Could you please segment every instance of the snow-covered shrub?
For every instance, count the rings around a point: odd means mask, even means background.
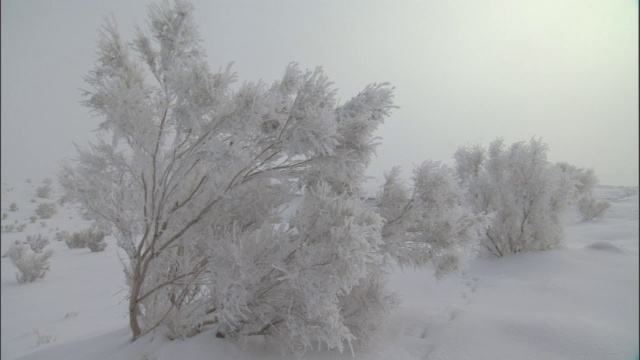
[[[606,211],[610,206],[609,202],[605,200],[599,201],[593,198],[593,189],[598,182],[598,180],[593,169],[587,169],[581,168],[565,163],[558,163],[557,166],[574,181],[576,190],[573,194],[572,203],[576,204],[578,212],[582,221],[586,221],[603,217]]]
[[[70,236],[69,232],[65,231],[59,231],[55,233],[55,239],[58,241],[62,241],[68,239]]]
[[[83,239],[78,236],[76,236],[70,235],[70,236],[64,239],[69,249],[79,248],[83,248],[87,246]]]
[[[30,219],[30,223],[35,223],[37,221],[38,217],[34,215],[32,215],[31,217],[30,215],[29,221]]]
[[[49,244],[49,240],[48,237],[41,235],[43,234],[38,234],[36,235],[28,235],[27,238],[26,243],[30,246],[31,250],[37,253],[41,253],[45,246]]]
[[[540,139],[533,139],[529,142],[517,142],[506,148],[501,139],[491,142],[487,151],[478,146],[460,147],[455,154],[456,168],[464,187],[468,188],[468,204],[475,212],[493,214],[493,221],[484,235],[483,247],[487,252],[499,257],[509,253],[547,249],[560,245],[563,235],[563,226],[562,219],[567,205],[574,196],[576,189],[576,181],[558,167],[548,162],[546,155],[548,148]]]
[[[593,196],[593,189],[598,183],[598,179],[593,169],[587,169],[581,168],[565,163],[558,163],[557,166],[574,181],[576,188],[572,201],[577,205],[578,213],[583,221],[594,220],[592,219],[602,218],[607,210],[612,205],[606,200],[596,200]]]
[[[19,210],[19,209],[18,205],[14,202],[12,202],[9,207],[9,209],[11,212],[15,212]]]
[[[217,313],[220,331],[227,336],[257,334],[266,335],[296,352],[308,350],[314,343],[321,342],[332,348],[342,349],[346,342],[354,340],[354,333],[367,332],[372,330],[360,327],[360,322],[345,323],[344,316],[358,317],[360,311],[368,311],[378,319],[383,318],[385,307],[375,305],[384,302],[389,295],[387,290],[369,292],[372,308],[349,306],[350,314],[343,314],[342,300],[348,303],[356,301],[347,297],[356,286],[362,286],[365,293],[369,284],[367,270],[378,265],[375,251],[380,244],[380,218],[373,210],[362,207],[359,200],[347,194],[334,194],[328,184],[319,184],[318,188],[309,189],[287,227],[283,226],[276,228],[266,224],[252,233],[241,233],[241,224],[229,225],[227,239],[222,238],[205,246],[206,252],[211,258],[207,267],[214,276],[207,287],[210,293],[216,293],[214,307],[221,309]],[[161,310],[156,316],[167,312]]]
[[[53,179],[51,178],[46,178],[42,180],[43,184],[48,185],[52,185],[53,183]]]
[[[33,329],[33,332],[36,337],[36,342],[35,346],[37,347],[43,344],[54,342],[57,340],[57,335],[51,330],[50,329],[41,331],[42,330],[37,329]]]
[[[25,243],[21,243],[19,240],[15,240],[14,242],[3,256],[4,257],[21,257],[21,254],[27,251],[28,248],[27,248]]]
[[[107,246],[107,244],[104,240],[106,234],[104,232],[93,229],[89,229],[84,231],[85,241],[86,246],[93,252],[99,252],[104,251]]]
[[[41,186],[36,189],[36,193],[37,197],[44,198],[49,198],[50,195],[52,190],[52,186],[48,184],[44,184],[46,185]]]
[[[79,248],[83,248],[87,246],[86,238],[83,232],[76,232],[64,238],[65,242],[70,249]]]
[[[590,196],[594,187],[598,184],[598,180],[593,169],[579,168],[564,162],[561,162],[556,164],[562,171],[565,174],[572,180],[575,185],[575,191],[572,192],[573,196],[571,200],[573,202],[582,198],[585,196]]]
[[[397,166],[385,175],[386,180],[379,198],[377,208],[386,221],[382,233],[384,240],[384,253],[390,256],[402,265],[418,266],[427,263],[433,263],[437,277],[457,271],[464,260],[474,253],[484,232],[489,224],[490,218],[483,211],[475,214],[463,205],[465,196],[464,190],[460,186],[452,169],[438,162],[427,161],[415,168],[413,172],[413,185],[410,190],[399,178],[400,170]]]
[[[578,210],[581,217],[582,221],[586,221],[603,217],[606,211],[610,207],[610,203],[606,200],[602,200],[598,201],[589,195],[583,195],[578,201]]]
[[[17,222],[14,224],[9,224],[2,226],[2,232],[23,232],[26,228],[26,224],[18,224]]]
[[[371,338],[377,328],[388,321],[388,314],[397,307],[400,301],[396,294],[390,292],[387,288],[387,274],[384,265],[377,263],[371,263],[366,271],[366,277],[360,280],[358,284],[353,287],[349,293],[340,296],[340,305],[341,309],[340,314],[346,327],[349,329],[354,338],[351,345],[356,348],[366,344]]]
[[[107,245],[104,241],[105,233],[94,228],[90,228],[82,231],[71,234],[65,231],[56,233],[56,237],[60,239],[64,239],[67,245],[70,249],[87,247],[93,252],[100,252],[104,250]]]
[[[49,268],[48,260],[52,255],[52,251],[48,250],[40,253],[30,252],[28,245],[15,242],[9,249],[7,255],[19,271],[16,275],[17,281],[21,283],[31,282],[44,277]]]
[[[99,126],[100,136],[88,149],[80,149],[76,163],[64,165],[59,180],[65,192],[62,201],[78,201],[89,218],[104,221],[127,256],[125,271],[129,292],[129,320],[134,339],[159,328],[171,338],[191,336],[205,326],[214,326],[222,336],[237,337],[260,334],[276,341],[282,348],[300,354],[317,344],[339,349],[366,338],[395,302],[386,285],[385,263],[397,257],[386,254],[387,249],[425,250],[424,242],[432,242],[432,252],[408,258],[416,266],[432,260],[442,273],[453,269],[473,237],[472,231],[483,216],[467,214],[447,197],[420,200],[411,212],[398,214],[411,220],[384,218],[376,208],[365,207],[360,200],[366,170],[377,144],[373,134],[392,109],[393,89],[386,84],[369,85],[355,97],[339,106],[335,98],[336,91],[320,68],[302,73],[294,63],[286,68],[283,77],[271,85],[260,82],[231,87],[236,77],[229,67],[214,74],[209,70],[193,17],[193,7],[182,0],[150,8],[149,32],[139,31],[130,46],[125,45],[113,24],[107,23],[99,39],[97,67],[86,77],[89,86],[84,104],[104,120]],[[303,199],[291,218],[282,218],[282,211],[298,192]],[[431,237],[428,229],[412,228],[430,223],[439,234]],[[404,244],[402,234],[417,234]],[[429,191],[418,181],[419,195]]]
[[[2,220],[6,220],[8,218],[8,214],[7,213],[3,213],[2,216]]]
[[[39,204],[35,211],[37,215],[44,219],[48,219],[50,218],[57,213],[56,205],[53,203],[43,203]]]

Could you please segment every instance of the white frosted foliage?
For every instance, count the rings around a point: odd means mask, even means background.
[[[86,217],[95,220],[97,228],[114,235],[126,255],[123,264],[129,292],[129,321],[134,339],[159,328],[170,338],[188,337],[213,326],[221,336],[237,338],[252,335],[265,335],[286,350],[299,355],[318,344],[341,351],[367,339],[396,302],[386,287],[386,251],[400,251],[385,243],[415,247],[414,264],[421,265],[426,256],[438,265],[439,272],[453,270],[472,237],[468,231],[480,220],[468,216],[447,201],[434,196],[437,204],[418,202],[405,227],[426,225],[421,218],[428,211],[445,211],[427,228],[409,228],[385,240],[385,215],[360,203],[365,172],[378,142],[373,133],[393,110],[393,88],[384,83],[370,85],[339,107],[335,99],[336,90],[320,66],[312,71],[300,71],[295,63],[287,66],[281,79],[269,85],[261,81],[233,85],[237,77],[230,66],[216,73],[209,70],[189,2],[179,1],[150,7],[149,30],[138,29],[135,39],[128,43],[122,40],[115,25],[107,22],[99,38],[96,67],[86,76],[85,106],[102,119],[97,140],[85,148],[78,148],[78,159],[65,165],[59,177],[65,192],[63,201],[80,202]],[[301,203],[290,218],[283,216],[283,210],[299,195]],[[450,191],[447,177],[438,189]],[[420,243],[430,243],[431,249],[422,248]],[[409,245],[401,245],[406,234]],[[418,196],[427,191],[420,186]]]
[[[427,161],[416,167],[413,172],[412,187],[405,186],[400,178],[400,169],[396,167],[386,174],[386,181],[379,196],[377,209],[386,221],[383,230],[384,252],[402,265],[420,266],[429,263],[434,264],[437,277],[459,270],[461,265],[474,251],[489,222],[489,217],[483,213],[474,214],[464,206],[464,193],[451,169],[439,162]]]
[[[499,139],[492,142],[486,151],[478,146],[460,147],[455,155],[458,173],[468,190],[468,203],[475,212],[493,214],[493,219],[484,236],[483,247],[490,254],[500,257],[506,254],[537,250],[543,250],[559,246],[563,237],[563,217],[567,205],[574,197],[577,188],[577,181],[559,167],[547,161],[548,146],[539,139],[534,139],[528,142],[517,142],[508,147]]]

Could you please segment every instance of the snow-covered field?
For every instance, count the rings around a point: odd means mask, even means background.
[[[477,259],[470,261],[462,273],[436,281],[432,269],[393,269],[390,284],[399,294],[402,304],[367,347],[356,352],[357,359],[635,359],[638,352],[639,321],[638,224],[638,189],[600,187],[595,190],[596,197],[609,199],[612,205],[604,219],[580,223],[573,215],[567,218],[565,247],[557,250],[508,256],[501,259]],[[63,230],[73,232],[89,227],[72,206],[58,207],[58,213],[48,220],[29,221],[39,203],[56,201],[57,193],[53,193],[50,199],[39,199],[34,195],[39,182],[2,185],[1,212],[8,214],[1,224],[27,224],[26,231],[18,233],[2,233],[1,248],[2,255],[14,241],[39,232],[49,237],[54,254],[50,261],[51,269],[43,280],[21,285],[15,279],[16,269],[8,258],[1,259],[1,356],[2,360],[21,359],[77,360],[92,359],[155,360],[188,359],[281,359],[280,351],[271,348],[258,337],[238,343],[216,338],[210,330],[187,340],[168,341],[157,335],[147,335],[135,343],[130,343],[124,278],[114,238],[107,238],[108,246],[104,252],[93,253],[86,249],[69,249],[64,242],[55,240],[55,232]],[[351,353],[316,351],[305,354],[305,359],[351,359]],[[20,207],[15,213],[8,210],[12,201]]]

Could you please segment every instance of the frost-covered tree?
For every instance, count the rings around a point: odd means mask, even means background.
[[[602,218],[605,214],[610,205],[609,201],[605,200],[598,200],[594,199],[591,195],[585,195],[578,200],[578,211],[580,215],[582,221],[585,221]]]
[[[384,240],[383,247],[384,253],[402,265],[420,266],[427,263],[434,264],[437,277],[458,270],[463,261],[473,253],[489,223],[490,217],[483,212],[474,213],[464,206],[465,194],[454,174],[454,170],[438,162],[428,161],[414,168],[412,180],[413,184],[410,190],[400,179],[400,168],[396,167],[385,175],[386,180],[378,199],[377,209],[386,221],[382,231]]]
[[[586,221],[598,218],[602,218],[611,204],[606,200],[596,200],[593,195],[593,189],[598,182],[598,180],[593,169],[580,168],[563,162],[556,164],[568,177],[572,179],[575,184],[575,191],[573,191],[573,197],[571,202],[575,204],[580,217],[582,221]]]
[[[103,120],[99,126],[99,138],[86,149],[78,148],[78,159],[64,166],[59,178],[65,193],[62,201],[78,201],[89,216],[114,235],[126,255],[124,272],[129,289],[129,321],[134,339],[159,327],[170,337],[188,337],[206,327],[215,327],[219,336],[267,335],[285,348],[300,354],[318,343],[337,350],[367,337],[395,302],[385,285],[384,259],[390,238],[402,248],[402,233],[385,226],[386,219],[376,209],[363,206],[361,199],[365,170],[378,144],[372,134],[392,110],[392,89],[386,84],[372,84],[343,105],[337,105],[334,89],[321,68],[303,72],[294,63],[286,68],[282,78],[269,85],[260,81],[234,86],[236,76],[229,67],[213,74],[209,69],[193,17],[193,7],[184,1],[150,7],[149,32],[139,29],[133,42],[123,42],[114,24],[108,22],[99,36],[96,67],[85,77],[89,87],[84,104]],[[431,254],[446,263],[448,246],[436,243]],[[289,218],[282,215],[296,194],[301,194],[301,203]],[[411,212],[412,223],[420,222],[418,210]],[[442,230],[442,236],[453,241],[452,233]],[[428,229],[415,229],[425,235]],[[415,230],[400,227],[407,233]]]
[[[366,276],[364,269],[379,241],[380,218],[373,211],[356,207],[364,170],[375,146],[371,135],[391,107],[392,90],[385,84],[369,86],[349,102],[337,107],[332,86],[320,68],[302,73],[295,65],[288,66],[282,79],[273,84],[245,83],[235,90],[231,86],[236,77],[229,69],[216,73],[209,72],[189,4],[177,0],[174,5],[151,6],[149,38],[141,29],[132,44],[123,43],[114,25],[108,22],[100,36],[97,67],[85,78],[92,89],[87,91],[85,105],[104,118],[99,130],[112,136],[110,142],[101,137],[88,149],[80,149],[77,163],[65,167],[61,178],[67,198],[79,201],[102,221],[110,224],[120,246],[129,256],[125,271],[131,292],[129,310],[134,338],[163,324],[173,336],[189,335],[203,325],[215,323],[227,334],[274,334],[296,349],[309,347],[312,341],[323,341],[335,348],[353,337],[341,321],[339,297],[346,294]],[[281,210],[300,189],[305,199],[292,219],[282,219]]]
[[[593,169],[580,168],[564,162],[560,162],[556,164],[568,177],[572,179],[575,185],[575,189],[572,193],[574,200],[578,199],[582,197],[591,195],[593,189],[598,182],[598,180]]]
[[[573,197],[576,190],[575,182],[557,166],[548,162],[546,155],[548,148],[541,140],[535,138],[528,142],[517,142],[506,148],[502,139],[494,140],[486,151],[478,146],[460,147],[455,154],[457,172],[468,192],[468,202],[476,213],[493,213],[493,219],[484,237],[483,246],[491,254],[500,257],[510,253],[548,249],[559,245],[563,235],[563,218],[566,206]]]

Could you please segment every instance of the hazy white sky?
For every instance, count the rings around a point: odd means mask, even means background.
[[[383,171],[400,164],[407,178],[414,165],[430,158],[451,164],[457,146],[475,143],[486,144],[500,136],[510,143],[540,136],[550,147],[549,159],[594,168],[602,184],[638,185],[638,0],[454,0],[378,1],[374,0],[318,1],[270,0],[193,1],[212,70],[233,61],[241,80],[274,80],[283,74],[286,65],[295,60],[303,68],[324,67],[343,103],[371,82],[389,82],[396,87],[395,100],[400,107],[377,133],[384,139],[368,172],[377,178],[367,186],[372,190],[381,179]],[[75,156],[74,141],[81,145],[94,138],[98,121],[79,105],[83,76],[92,68],[96,48],[95,41],[104,16],[113,13],[125,38],[131,39],[134,23],[145,24],[148,1],[112,0],[3,0],[1,4],[1,91],[2,181],[24,181],[28,176],[36,181],[55,175],[61,159]]]

